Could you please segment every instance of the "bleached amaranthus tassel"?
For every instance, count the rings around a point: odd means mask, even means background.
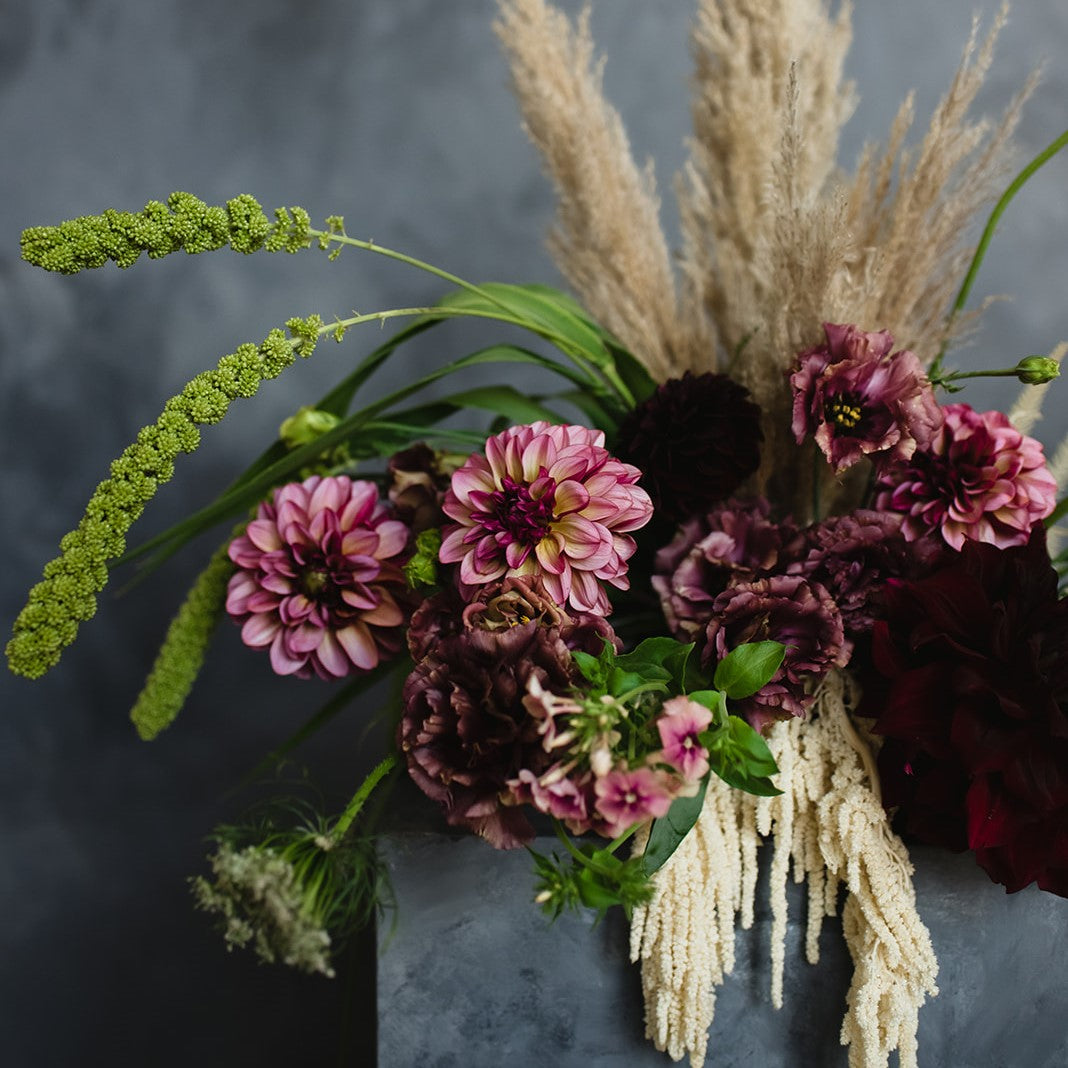
[[[884,1068],[891,1049],[900,1049],[900,1068],[915,1068],[918,1010],[927,995],[934,995],[937,966],[926,929],[916,913],[909,860],[902,842],[890,832],[880,800],[871,754],[849,719],[850,686],[845,673],[833,673],[824,682],[808,720],[778,724],[767,739],[780,767],[778,798],[755,798],[712,779],[698,825],[656,877],[657,892],[649,905],[634,912],[630,955],[641,960],[647,1037],[677,1060],[688,1054],[693,1068],[704,1065],[717,987],[734,966],[734,919],[747,929],[753,922],[758,844],[762,836],[771,838],[771,1001],[781,1007],[787,925],[786,881],[792,863],[794,881],[809,883],[806,958],[815,964],[822,917],[835,914],[838,886],[844,882],[850,891],[843,913],[843,930],[856,967],[842,1030],[851,1068]]]
[[[927,929],[917,915],[911,865],[904,843],[890,831],[870,766],[863,758],[864,742],[856,736],[845,704],[849,695],[843,676],[830,676],[817,702],[818,718],[813,725],[824,747],[824,764],[832,768],[831,789],[818,804],[819,844],[826,866],[848,884],[849,896],[843,911],[843,930],[854,964],[853,979],[847,999],[848,1009],[842,1028],[842,1043],[850,1045],[850,1068],[880,1068],[888,1064],[890,1050],[899,1049],[899,1068],[916,1068],[918,1013],[926,997],[936,995],[937,964]]]

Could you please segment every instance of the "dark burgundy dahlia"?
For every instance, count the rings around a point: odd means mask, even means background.
[[[897,809],[898,826],[920,840],[958,850],[972,848],[981,867],[1011,893],[1035,881],[1044,889],[1068,897],[1068,601],[1057,599],[1057,581],[1044,545],[1044,535],[1039,530],[1025,546],[1004,549],[968,541],[950,563],[922,580],[892,584],[886,594],[886,618],[873,628],[873,661],[882,678],[870,679],[861,713],[875,717],[875,728],[886,740],[878,758],[885,805]]]
[[[642,483],[658,512],[676,521],[682,521],[729,497],[759,465],[762,437],[760,408],[751,400],[747,390],[725,375],[710,373],[695,375],[688,371],[682,378],[668,380],[625,418],[619,429],[615,447],[616,455],[642,470]]]
[[[461,610],[459,627],[445,625],[443,619],[456,607],[446,594],[431,599],[412,622],[424,631],[414,647],[427,650],[405,682],[399,740],[411,776],[421,790],[443,807],[449,824],[471,828],[499,848],[511,848],[530,840],[534,832],[524,813],[501,802],[509,796],[508,782],[525,769],[538,777],[556,759],[544,749],[536,721],[522,705],[529,679],[536,678],[546,690],[565,694],[578,680],[572,667],[571,649],[600,653],[604,639],[615,641],[610,625],[600,616],[571,615],[549,604],[542,591],[517,579],[480,589],[480,602]]]

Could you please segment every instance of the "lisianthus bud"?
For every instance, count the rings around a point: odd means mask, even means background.
[[[1016,366],[1015,372],[1020,381],[1026,384],[1035,385],[1047,383],[1059,376],[1060,372],[1059,362],[1047,356],[1032,355],[1021,359]]]

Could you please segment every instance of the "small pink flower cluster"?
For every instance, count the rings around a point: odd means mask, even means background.
[[[607,698],[584,705],[581,701],[547,691],[536,678],[531,678],[524,704],[537,725],[545,752],[563,754],[539,775],[524,767],[508,784],[511,803],[529,803],[540,811],[561,820],[575,835],[592,831],[613,839],[637,823],[665,816],[675,798],[692,794],[709,769],[708,753],[699,738],[712,722],[710,710],[685,696],[666,700],[654,721],[661,747],[625,760],[618,754],[620,735],[612,726],[620,709]],[[582,729],[586,723],[595,725],[593,732]]]

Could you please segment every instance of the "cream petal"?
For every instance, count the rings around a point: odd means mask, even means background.
[[[379,652],[369,629],[363,622],[357,622],[337,631],[334,636],[338,644],[350,662],[365,671],[375,667],[379,660]]]
[[[248,618],[242,626],[241,635],[242,641],[251,647],[262,647],[271,643],[276,637],[281,629],[281,624],[277,618],[269,614],[254,614]]]

